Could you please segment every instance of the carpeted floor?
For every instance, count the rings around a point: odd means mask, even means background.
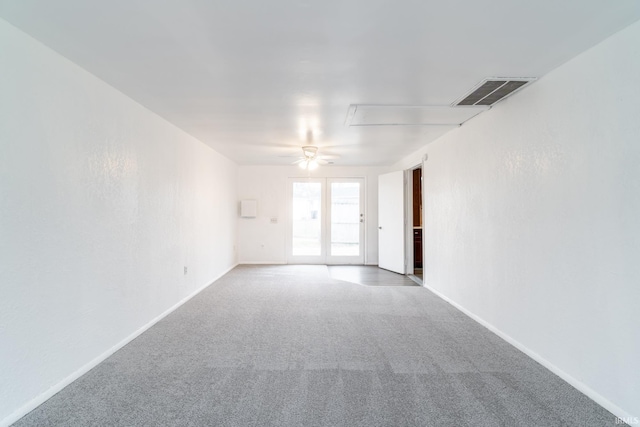
[[[329,275],[332,279],[350,282],[360,284],[366,286],[420,286],[407,276],[373,266],[336,265],[338,266],[328,266]]]
[[[615,426],[615,417],[535,362],[422,287],[370,287],[330,279],[326,266],[240,266],[15,424],[19,426],[459,426]]]

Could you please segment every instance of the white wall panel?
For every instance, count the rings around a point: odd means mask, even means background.
[[[287,263],[286,247],[286,241],[289,213],[287,209],[287,185],[289,177],[306,177],[308,173],[296,166],[239,166],[238,200],[253,199],[258,201],[259,208],[257,218],[241,218],[238,223],[238,262],[243,263]],[[371,167],[352,167],[322,166],[310,173],[312,177],[365,177],[365,201],[366,206],[365,219],[365,238],[366,264],[377,264],[378,257],[377,244],[377,176],[387,169]],[[277,223],[271,223],[272,218],[277,219]]]
[[[617,415],[640,416],[640,322],[638,318],[640,294],[640,22],[615,35],[542,78],[534,84],[395,165],[398,170],[420,161],[424,152],[429,154],[424,170],[425,207],[424,212],[425,270],[426,284],[537,356]]]
[[[235,264],[237,165],[217,153],[44,46],[0,20],[0,218],[0,423],[7,421],[70,378],[187,297],[213,281]]]

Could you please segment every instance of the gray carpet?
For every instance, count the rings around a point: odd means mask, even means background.
[[[422,287],[369,287],[330,279],[325,266],[240,266],[15,424],[21,426],[463,426],[615,426],[614,416],[508,344]]]

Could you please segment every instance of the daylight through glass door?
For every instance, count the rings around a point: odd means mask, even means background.
[[[360,223],[363,218],[360,202],[360,182],[332,182],[330,191],[331,197],[331,239],[330,256],[360,256]]]
[[[364,178],[290,178],[291,221],[289,225],[288,250],[288,262],[293,263],[334,264],[364,264]]]
[[[322,218],[322,184],[319,182],[293,182],[292,213],[292,256],[322,256],[322,228],[321,224]]]

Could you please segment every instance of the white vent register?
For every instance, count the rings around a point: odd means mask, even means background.
[[[490,106],[512,95],[523,88],[527,85],[536,80],[536,78],[497,78],[486,78],[477,85],[469,92],[454,102],[451,106]]]

